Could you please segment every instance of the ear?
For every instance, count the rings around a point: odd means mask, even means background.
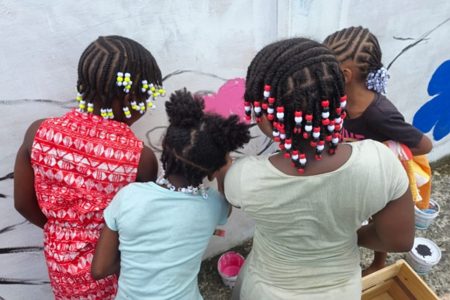
[[[271,123],[267,118],[265,114],[262,114],[261,119],[261,121],[257,123],[257,125],[262,132],[268,137],[271,138],[272,136],[273,127]]]
[[[346,86],[352,82],[353,77],[353,73],[351,69],[352,68],[342,66],[341,69],[342,72],[344,76]]]

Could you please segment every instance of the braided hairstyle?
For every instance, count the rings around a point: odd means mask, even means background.
[[[305,38],[294,38],[276,42],[265,47],[255,56],[248,69],[246,81],[245,102],[244,107],[248,119],[252,113],[252,108],[258,122],[263,113],[272,124],[274,141],[279,142],[280,149],[285,151],[285,156],[292,159],[293,164],[300,173],[304,172],[306,161],[305,147],[309,147],[308,143],[316,149],[315,159],[321,159],[322,152],[327,146],[329,153],[333,154],[341,138],[340,133],[345,115],[344,109],[346,102],[343,77],[336,58],[331,51],[321,44]]]
[[[349,27],[336,32],[328,36],[323,43],[334,52],[340,63],[350,60],[354,62],[358,68],[361,74],[361,80],[366,80],[369,73],[377,70],[383,67],[381,60],[382,58],[382,52],[377,38],[366,28],[360,27]]]
[[[85,49],[80,58],[78,66],[78,76],[77,87],[80,99],[92,104],[97,103],[104,108],[111,108],[113,99],[118,99],[123,102],[128,93],[132,100],[143,101],[149,97],[147,91],[143,90],[141,82],[145,80],[156,86],[162,86],[162,81],[161,72],[155,59],[149,51],[140,44],[133,40],[119,36],[100,36]],[[119,72],[129,73],[131,76],[132,84],[130,90],[126,92],[123,87],[117,85],[117,77]]]
[[[212,174],[227,163],[226,158],[227,153],[233,151],[242,146],[250,140],[249,126],[239,121],[239,117],[235,115],[225,118],[215,114],[207,113],[203,112],[204,106],[204,102],[202,98],[194,97],[184,88],[173,93],[165,104],[166,110],[170,124],[168,128],[162,143],[163,151],[161,156],[161,160],[166,178],[172,174],[182,175],[187,181],[189,185],[196,186],[202,183],[203,179],[208,175]]]

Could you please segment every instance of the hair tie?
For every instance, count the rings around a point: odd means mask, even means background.
[[[381,94],[386,94],[386,92],[387,82],[390,77],[388,70],[384,67],[382,67],[377,70],[370,72],[367,76],[366,84],[367,88]]]

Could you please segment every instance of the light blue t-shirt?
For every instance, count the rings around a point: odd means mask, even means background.
[[[176,299],[191,300],[203,299],[198,288],[197,279],[202,257],[216,226],[226,224],[229,205],[217,191],[211,188],[207,189],[208,198],[204,199],[201,195],[192,195],[168,190],[152,182],[146,183],[133,183],[121,189],[104,212],[105,223],[111,230],[118,231],[120,244],[119,249],[121,253],[121,268],[119,280],[119,289],[116,299]]]

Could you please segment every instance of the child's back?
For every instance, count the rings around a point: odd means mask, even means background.
[[[406,122],[401,114],[392,103],[384,95],[376,93],[373,100],[360,116],[352,118],[350,113],[344,124],[343,134],[344,138],[365,139],[371,139],[382,142],[389,140],[399,141],[411,148],[413,148],[419,145],[424,135],[418,130]]]
[[[122,190],[115,198],[105,212],[105,220],[108,227],[113,230],[120,231],[119,237],[121,257],[118,299],[147,299],[151,298],[166,299],[200,299],[197,279],[202,257],[215,228],[218,225],[226,224],[229,208],[226,201],[218,192],[211,188],[207,192],[208,198],[204,199],[201,195],[194,196],[184,193],[172,191],[152,182],[146,183],[133,183]]]
[[[424,134],[405,121],[404,117],[390,101],[383,95],[386,91],[386,84],[389,76],[381,61],[382,53],[377,38],[365,28],[359,27],[349,27],[336,32],[327,37],[324,42],[336,55],[345,78],[345,89],[348,96],[346,109],[348,117],[344,123],[343,137],[349,139],[371,139],[383,142],[390,140],[406,145],[414,155],[426,154],[432,150],[432,143]],[[383,252],[375,252],[373,264],[362,273],[366,275],[383,267],[386,260],[387,254]]]
[[[61,117],[51,118],[34,122],[27,132],[24,142],[17,155],[15,171],[15,204],[18,211],[34,224],[44,228],[44,253],[46,258],[51,285],[56,299],[114,299],[117,288],[117,277],[112,276],[100,281],[95,281],[90,274],[90,267],[96,245],[103,223],[103,211],[118,191],[129,182],[155,180],[157,172],[157,164],[154,154],[134,135],[129,126],[143,115],[145,108],[130,112],[129,98],[143,102],[147,96],[138,84],[132,87],[130,82],[128,86],[116,84],[118,70],[128,71],[138,78],[146,78],[156,85],[161,83],[161,76],[158,66],[149,52],[136,42],[125,38],[112,36],[99,38],[88,47],[80,58],[78,74],[79,110],[72,110]],[[139,55],[140,65],[135,60]]]
[[[218,178],[219,190],[223,191],[223,171],[228,165],[228,153],[248,142],[250,138],[247,125],[238,122],[238,116],[231,116],[226,119],[219,116],[203,113],[204,104],[202,100],[193,98],[187,91],[179,91],[172,95],[166,106],[170,124],[163,140],[163,151],[161,159],[165,174],[156,182],[130,184],[120,191],[105,211],[106,226],[103,230],[92,265],[92,272],[95,278],[102,278],[117,271],[120,263],[119,289],[117,299],[201,299],[197,283],[197,279],[202,257],[216,226],[226,222],[229,211],[229,206],[223,196],[213,189],[204,187],[201,183],[205,177]]]
[[[82,272],[92,260],[99,231],[103,225],[103,211],[117,191],[127,184],[136,181],[137,169],[143,146],[126,124],[114,121],[106,121],[98,116],[72,111],[62,117],[47,119],[41,125],[36,134],[31,151],[31,162],[35,176],[35,189],[39,205],[47,219],[45,227],[45,253],[49,270],[53,274],[52,281],[56,297],[58,289],[64,289],[64,294],[70,292],[76,295],[90,277],[89,272]],[[104,296],[114,292],[116,288],[113,277],[109,279],[95,283]],[[68,272],[71,281],[66,282]]]

